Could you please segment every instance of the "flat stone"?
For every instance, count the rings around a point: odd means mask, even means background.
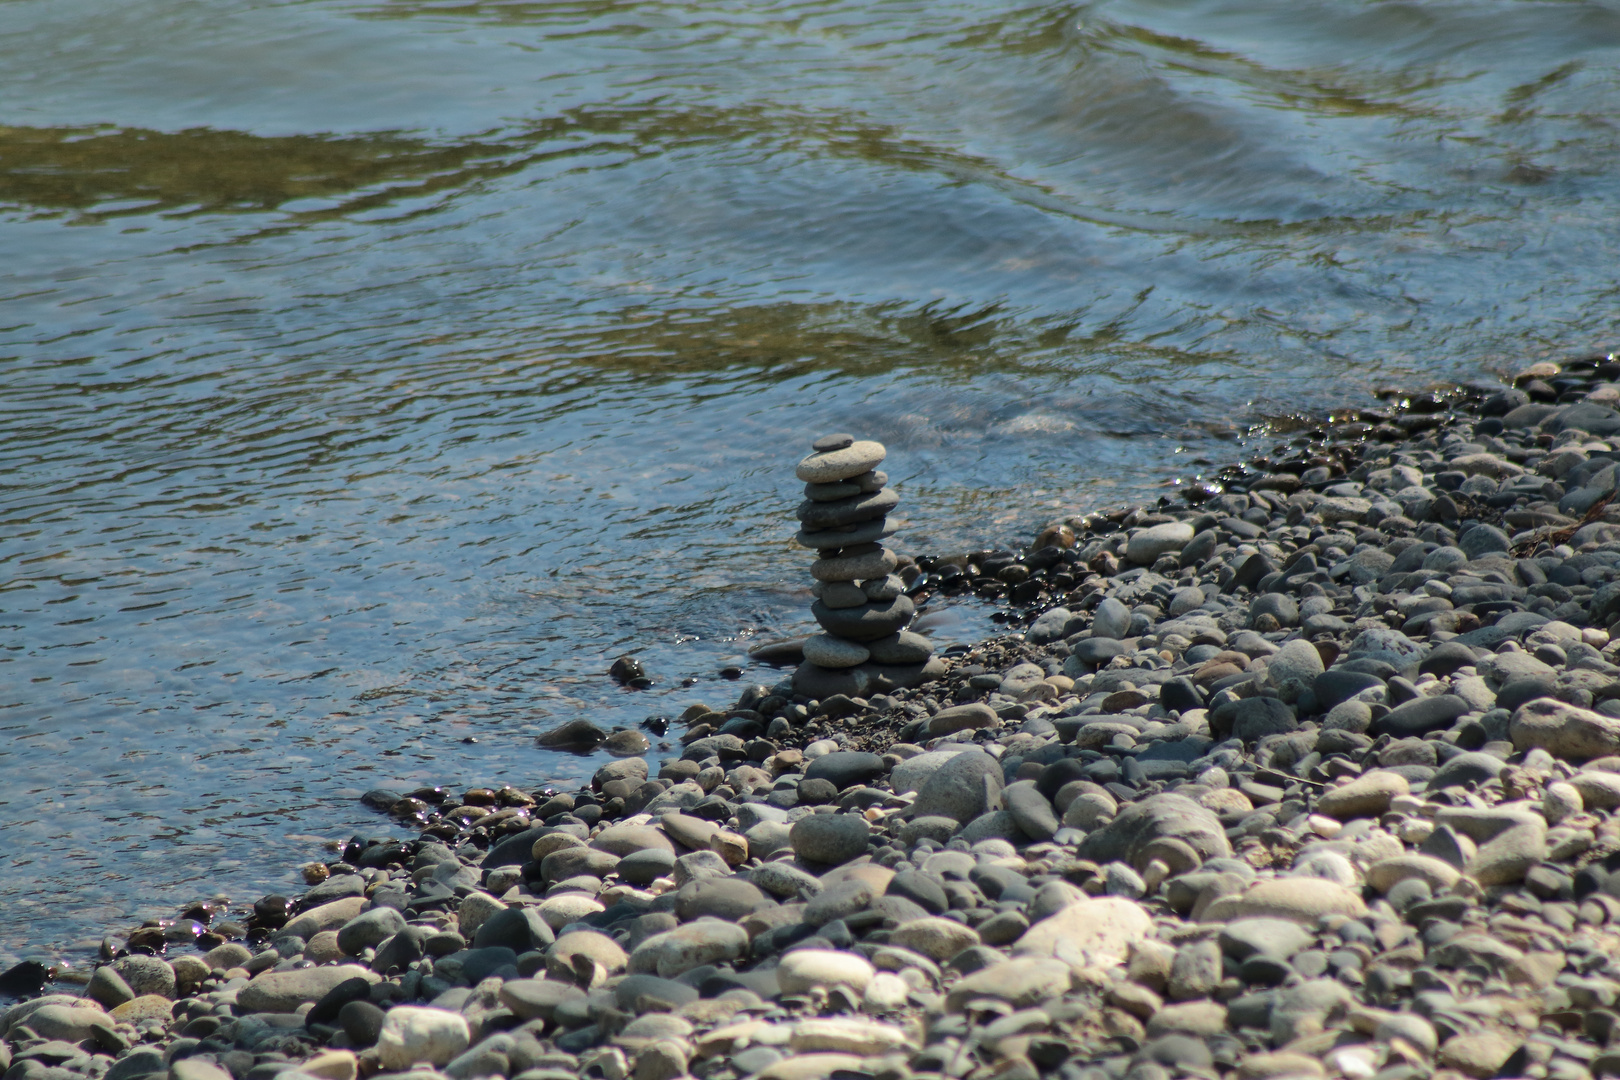
[[[1030,1007],[1048,999],[1060,997],[1071,989],[1072,977],[1070,965],[1059,959],[1021,958],[1006,961],[972,973],[957,981],[946,997],[946,1008],[952,1011],[959,1011],[969,1002],[981,997],[1005,1001],[1016,1008]]]
[[[1203,910],[1202,919],[1207,922],[1225,922],[1241,918],[1264,917],[1288,919],[1304,925],[1313,925],[1324,915],[1345,915],[1356,919],[1366,914],[1366,906],[1358,895],[1341,884],[1317,877],[1293,876],[1254,882],[1245,892],[1216,899]]]
[[[863,1059],[857,1055],[827,1052],[797,1054],[767,1065],[754,1075],[753,1080],[826,1080],[838,1073],[854,1071],[859,1067]],[[772,1047],[753,1047],[737,1055],[737,1060],[753,1060],[752,1056],[767,1050],[778,1054]]]
[[[967,703],[942,709],[928,720],[927,730],[930,737],[942,737],[959,731],[1000,726],[1000,719],[994,710],[982,703]]]
[[[1336,668],[1325,672],[1314,680],[1313,685],[1319,707],[1329,711],[1330,716],[1338,705],[1353,701],[1358,694],[1364,690],[1385,685],[1383,680],[1370,673],[1344,670]],[[1365,731],[1367,725],[1363,724],[1358,730]],[[1347,727],[1342,723],[1331,726]]]
[[[902,595],[888,601],[868,603],[857,608],[831,609],[818,600],[811,605],[811,612],[829,636],[850,641],[863,642],[889,636],[903,629],[915,613],[915,605],[909,597]],[[814,660],[810,652],[812,638],[805,642],[806,658]]]
[[[847,986],[858,992],[864,992],[876,973],[872,965],[861,956],[839,951],[807,948],[794,950],[784,955],[778,964],[777,973],[778,982],[784,993],[797,994],[806,992],[816,987]]]
[[[882,444],[874,441],[859,440],[835,450],[814,453],[801,460],[795,471],[798,479],[808,483],[828,483],[847,479],[872,470],[883,461],[886,451]]]
[[[812,442],[812,450],[819,454],[828,453],[850,447],[856,441],[853,435],[845,433],[824,434]]]
[[[672,849],[651,848],[624,856],[616,868],[622,879],[634,885],[643,886],[650,884],[656,879],[673,873],[676,858]]]
[[[710,839],[720,826],[715,822],[674,811],[660,815],[660,828],[673,841],[692,851],[708,849]]]
[[[1620,773],[1592,771],[1582,771],[1571,776],[1566,784],[1579,795],[1579,806],[1584,809],[1603,810],[1612,810],[1620,806]],[[1553,785],[1549,785],[1549,794]]]
[[[317,1002],[339,984],[353,978],[361,978],[371,983],[379,982],[379,976],[364,967],[356,965],[337,965],[281,971],[267,971],[256,976],[238,992],[238,1002],[247,1012],[292,1013],[299,1005]]]
[[[1164,1006],[1150,1017],[1146,1026],[1146,1033],[1153,1039],[1176,1033],[1208,1038],[1223,1033],[1227,1025],[1227,1010],[1225,1006],[1212,1001],[1196,1001]]]
[[[1316,811],[1341,820],[1379,816],[1387,812],[1393,799],[1409,794],[1410,786],[1407,780],[1398,774],[1385,770],[1374,770],[1337,787],[1327,789],[1317,798]]]
[[[613,824],[604,828],[590,839],[590,846],[623,858],[649,850],[656,850],[674,853],[674,845],[666,833],[658,827],[651,825]]]
[[[169,1071],[170,1080],[231,1080],[231,1073],[202,1057],[176,1059],[170,1064]],[[348,1055],[353,1062],[353,1054]]]
[[[899,503],[898,495],[892,488],[833,501],[804,500],[797,508],[796,515],[806,531],[859,523],[885,515]]]
[[[933,644],[926,636],[910,631],[901,632],[864,643],[870,652],[871,660],[881,664],[914,664],[927,662],[933,653]]]
[[[178,981],[172,967],[161,958],[142,955],[128,955],[116,959],[111,966],[114,972],[121,977],[136,995],[156,995],[172,999],[176,994]]]
[[[870,657],[869,649],[859,643],[828,634],[818,634],[805,639],[802,650],[805,660],[824,668],[837,669],[854,667],[867,661]]]
[[[856,878],[841,881],[823,889],[812,898],[802,911],[800,920],[811,927],[820,927],[836,920],[843,920],[867,910],[878,893],[871,882]]]
[[[338,899],[312,908],[305,911],[286,924],[282,932],[307,939],[322,931],[337,929],[360,914],[368,902],[364,896],[357,895]]]
[[[895,1026],[861,1018],[824,1017],[803,1019],[794,1025],[788,1046],[796,1052],[832,1052],[857,1054],[867,1058],[908,1047],[911,1041],[904,1031]]]
[[[812,589],[812,594],[830,608],[841,609],[862,606],[870,599],[859,585],[852,581],[836,581],[832,582],[816,582]]]
[[[868,784],[884,775],[886,767],[882,757],[873,753],[850,751],[836,751],[818,757],[806,767],[803,774],[806,779],[827,779],[840,792],[852,787]]]
[[[1438,858],[1422,854],[1404,854],[1383,859],[1373,863],[1365,869],[1366,882],[1381,893],[1387,893],[1399,882],[1411,879],[1423,881],[1434,892],[1451,887],[1461,876],[1460,871],[1454,866]]]
[[[795,542],[801,546],[823,552],[879,542],[891,536],[898,531],[898,524],[885,518],[876,518],[868,521],[845,527],[813,530],[801,529],[795,536]]]
[[[1312,945],[1315,936],[1292,920],[1263,917],[1253,917],[1234,920],[1222,927],[1218,940],[1222,951],[1240,962],[1258,954],[1285,962],[1297,953]]]
[[[500,1002],[522,1020],[552,1020],[558,1005],[585,997],[584,991],[571,984],[554,980],[533,978],[509,980],[503,983],[499,992]]]
[[[901,761],[893,768],[889,775],[890,786],[897,793],[901,794],[919,790],[922,784],[949,759],[962,753],[979,752],[975,747],[945,744],[938,749],[922,753]]]
[[[819,558],[811,566],[811,575],[816,581],[829,582],[863,580],[886,576],[897,567],[897,558],[895,553],[886,549],[878,548],[853,554],[844,553],[836,556]]]

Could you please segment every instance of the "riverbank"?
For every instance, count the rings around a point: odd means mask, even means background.
[[[1007,635],[943,651],[949,674],[929,686],[866,698],[794,699],[786,680],[750,683],[729,707],[692,706],[642,755],[607,761],[583,791],[373,791],[366,802],[392,818],[395,838],[352,842],[330,862],[306,867],[309,892],[223,913],[199,905],[172,922],[113,937],[83,999],[39,998],[2,1014],[9,1080],[158,1076],[203,1080],[397,1073],[478,1076],[811,1080],[836,1073],[1155,1080],[1172,1075],[1415,1077],[1441,1073],[1579,1078],[1620,1071],[1608,1049],[1620,979],[1611,920],[1620,920],[1620,671],[1610,629],[1620,618],[1620,513],[1613,513],[1620,366],[1607,361],[1531,370],[1508,387],[1398,396],[1283,433],[1274,452],[1190,478],[1154,506],[1075,514],[1006,549],[920,556],[900,568],[915,602],[970,593],[1002,603]]]

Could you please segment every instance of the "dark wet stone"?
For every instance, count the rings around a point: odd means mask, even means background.
[[[635,688],[650,686],[651,681],[641,660],[629,655],[622,655],[613,662],[608,671],[611,678],[620,683]]]
[[[341,1007],[337,1016],[338,1023],[353,1044],[358,1048],[366,1048],[375,1045],[386,1017],[384,1010],[367,1000],[352,1000]]]
[[[32,960],[24,960],[13,966],[0,975],[0,996],[23,997],[37,994],[43,987],[48,976],[48,970],[42,963]]]
[[[855,441],[855,436],[845,433],[836,433],[819,436],[812,444],[812,450],[818,453],[824,453],[844,449],[852,445]]]
[[[1204,707],[1202,697],[1191,679],[1184,677],[1178,677],[1169,680],[1160,686],[1160,703],[1165,709],[1182,712]]]
[[[862,642],[884,637],[903,629],[915,612],[915,605],[910,598],[903,594],[887,601],[873,602],[852,608],[832,609],[818,600],[811,605],[811,612],[823,629],[834,636],[857,642]]]
[[[803,774],[806,779],[823,779],[829,781],[838,792],[848,788],[867,784],[885,774],[886,768],[882,759],[878,754],[850,751],[836,751],[817,758],[806,767]]]
[[[501,974],[506,968],[516,969],[517,952],[506,946],[489,946],[491,947],[469,949],[458,955],[462,961],[464,978],[473,985],[492,975]]]
[[[1046,766],[1036,780],[1037,790],[1048,799],[1052,799],[1064,785],[1073,781],[1084,779],[1083,766],[1081,762],[1072,758],[1063,758]]]
[[[584,719],[575,719],[543,733],[537,737],[537,743],[543,747],[558,749],[589,750],[601,744],[608,734],[601,728]]]
[[[386,974],[391,971],[404,969],[425,955],[425,943],[430,934],[427,929],[420,927],[408,927],[380,945],[377,950],[370,965],[372,970],[380,974]]]
[[[371,984],[369,980],[358,976],[339,983],[314,1004],[306,1015],[306,1023],[319,1024],[329,1024],[338,1019],[342,1009],[350,1002],[368,999]]]

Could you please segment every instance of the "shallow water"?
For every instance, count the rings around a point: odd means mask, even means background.
[[[904,501],[901,549],[937,551],[1024,539],[1051,514],[1157,494],[1163,480],[1227,458],[1266,416],[1357,401],[1376,384],[1471,378],[1615,345],[1619,10],[1596,2],[1351,3],[1341,0],[1006,5],[987,0],[763,3],[328,2],[5,0],[0,13],[0,791],[0,957],[76,950],[102,930],[218,890],[240,900],[290,886],[324,839],[389,831],[353,800],[378,782],[571,781],[592,764],[535,749],[533,734],[579,714],[620,725],[738,691],[715,673],[756,635],[805,625],[807,557],[791,545],[792,463],[815,433],[846,428],[886,441]],[[621,651],[639,651],[661,680],[646,694],[618,690],[601,673]],[[985,611],[965,609],[955,632],[983,633]]]

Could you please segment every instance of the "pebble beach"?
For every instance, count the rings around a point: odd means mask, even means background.
[[[695,702],[669,724],[607,732],[582,717],[540,738],[560,747],[604,747],[609,754],[582,790],[379,788],[354,808],[357,835],[328,861],[302,867],[307,892],[236,905],[206,899],[144,927],[108,928],[99,966],[71,981],[29,961],[0,974],[0,1064],[5,1080],[475,1080],[744,1080],[1031,1080],[1596,1078],[1620,1072],[1620,664],[1620,365],[1608,357],[1532,367],[1506,383],[1405,392],[1278,428],[1274,449],[1189,477],[1152,506],[1086,507],[980,552],[883,553],[880,582],[822,620],[877,604],[916,610],[971,596],[996,607],[1001,636],[906,657],[928,681],[870,679],[812,698],[803,664],[869,663],[862,635],[761,645],[734,701]],[[629,660],[613,674],[628,685],[646,676]]]

